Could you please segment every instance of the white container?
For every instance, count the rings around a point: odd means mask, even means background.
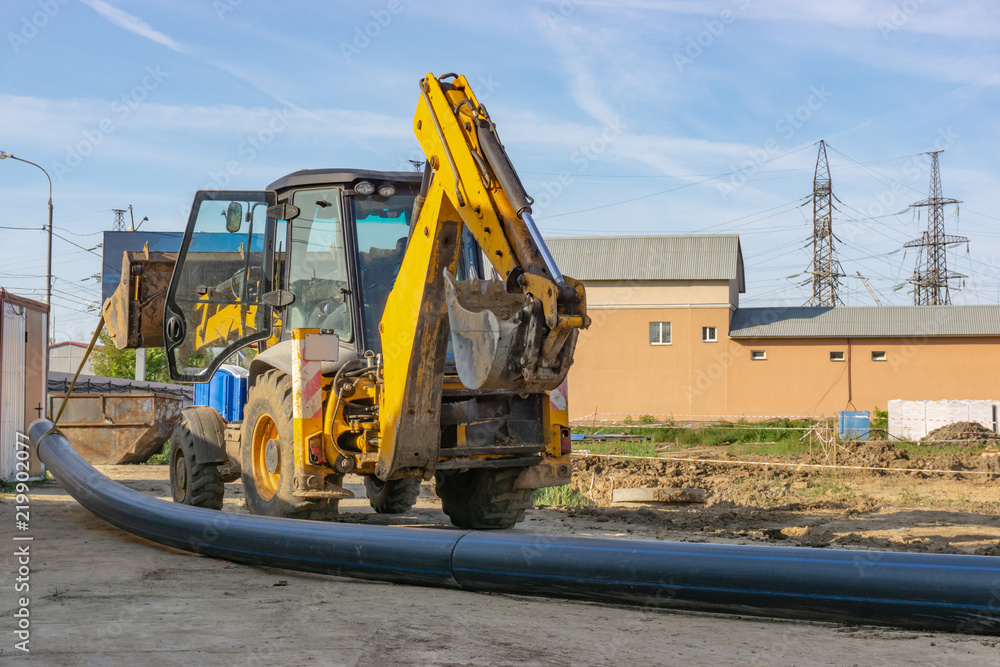
[[[26,432],[31,422],[44,415],[46,384],[47,317],[48,307],[44,304],[12,295],[0,288],[0,479],[6,482],[17,481],[18,462],[24,463],[24,451],[28,452],[28,479],[41,479],[44,475],[44,467],[30,449],[18,444],[27,443]],[[22,464],[20,471],[23,478],[24,468]]]
[[[971,400],[941,400],[937,401],[919,400],[889,400],[888,405],[888,416],[889,436],[894,439],[916,441],[937,429],[956,422],[975,422],[994,432],[999,432],[997,421],[999,403],[995,401]]]

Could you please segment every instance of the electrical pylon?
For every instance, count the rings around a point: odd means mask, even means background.
[[[962,243],[969,243],[968,238],[946,234],[944,224],[944,206],[954,204],[960,204],[958,200],[943,197],[938,158],[942,150],[926,153],[932,157],[932,167],[930,179],[930,191],[927,199],[913,203],[911,207],[924,207],[928,209],[928,229],[918,238],[903,245],[907,248],[919,248],[917,263],[914,273],[909,282],[913,283],[914,305],[951,305],[950,281],[965,276],[947,270],[947,246]]]
[[[834,244],[835,237],[832,230],[832,186],[825,145],[825,141],[820,140],[814,178],[813,204],[814,208],[813,257],[810,272],[812,276],[812,294],[808,305],[832,307],[842,304],[839,294],[839,279],[842,275]]]
[[[128,209],[112,209],[115,214],[115,219],[113,225],[113,231],[124,231],[124,214]]]

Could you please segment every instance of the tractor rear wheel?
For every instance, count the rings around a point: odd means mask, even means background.
[[[217,429],[206,428],[206,421],[188,414],[174,430],[171,436],[169,459],[169,476],[172,495],[174,502],[218,510],[222,509],[224,494],[224,481],[218,469],[218,463],[199,464],[196,458],[195,439],[216,439]],[[211,408],[190,408],[187,410],[202,409],[212,410]]]
[[[392,514],[397,514],[405,512],[412,508],[420,491],[421,480],[412,478],[395,480],[383,481],[371,475],[365,477],[364,482],[367,496],[371,506],[377,513]]]
[[[532,489],[516,489],[515,484],[521,472],[522,468],[485,468],[462,472],[440,471],[435,474],[436,492],[442,502],[442,508],[455,526],[473,529],[509,529],[523,519],[524,511],[531,506]]]
[[[310,501],[293,496],[294,462],[292,416],[292,383],[288,376],[277,370],[270,370],[262,374],[254,386],[250,389],[244,415],[241,452],[242,476],[246,505],[251,514],[308,519],[334,519],[337,515],[339,500]]]

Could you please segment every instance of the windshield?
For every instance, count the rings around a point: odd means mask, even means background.
[[[388,297],[396,281],[407,245],[415,195],[398,193],[390,197],[354,195],[353,201],[358,243],[358,261],[364,317],[365,346],[376,352],[381,352],[381,337],[378,329]],[[471,234],[463,227],[457,277],[461,280],[480,274],[479,248]],[[447,359],[452,359],[450,338]]]
[[[288,309],[288,329],[315,328],[332,330],[343,340],[351,340],[351,318],[347,297],[348,283],[340,188],[325,188],[295,192],[292,203],[301,210],[291,224],[291,261],[289,269],[289,285],[296,298]]]
[[[387,299],[397,277],[406,247],[415,195],[398,193],[390,197],[375,195],[353,197],[354,214],[356,219],[359,259],[358,263],[361,288],[361,301],[364,305],[364,326],[366,348],[377,352],[381,350],[381,341],[378,329]]]

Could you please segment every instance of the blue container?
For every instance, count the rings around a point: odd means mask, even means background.
[[[867,411],[841,411],[838,413],[839,437],[842,439],[865,440],[869,439],[870,425],[870,413]]]
[[[231,365],[222,365],[214,374],[208,383],[195,385],[194,404],[213,407],[227,421],[241,421],[247,397],[248,377],[248,371],[240,367]]]

